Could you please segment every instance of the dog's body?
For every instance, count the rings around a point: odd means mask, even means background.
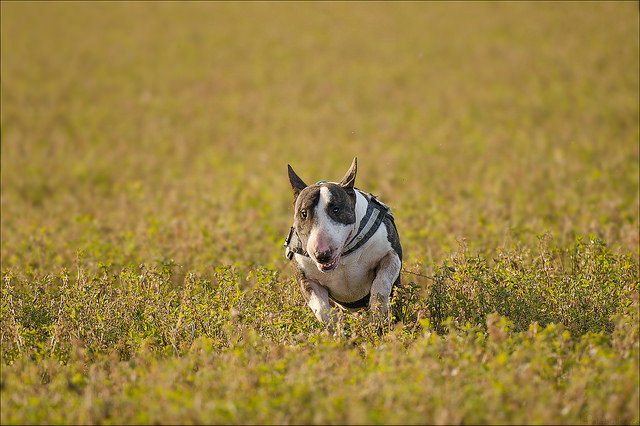
[[[294,193],[294,225],[285,243],[287,247],[287,257],[294,260],[295,275],[309,306],[321,322],[333,323],[332,306],[338,305],[349,310],[356,310],[367,307],[386,315],[393,285],[399,285],[402,260],[402,250],[392,214],[388,207],[371,195],[354,188],[357,164],[355,158],[351,167],[340,183],[322,181],[310,186],[305,185],[289,165],[289,177]]]

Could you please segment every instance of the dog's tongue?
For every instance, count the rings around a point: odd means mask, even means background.
[[[327,263],[321,264],[319,264],[321,270],[325,272],[331,271],[335,269],[338,266],[340,258],[340,254],[332,261]]]

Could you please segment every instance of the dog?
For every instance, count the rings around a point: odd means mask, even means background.
[[[354,158],[350,168],[339,183],[323,181],[307,186],[288,164],[288,175],[294,197],[294,223],[285,242],[285,255],[292,262],[296,279],[301,287],[302,293],[309,307],[320,322],[332,325],[337,321],[335,306],[351,312],[366,308],[385,317],[389,310],[389,300],[394,286],[399,286],[402,266],[402,249],[393,214],[390,208],[371,195],[354,187],[357,170],[357,158]]]

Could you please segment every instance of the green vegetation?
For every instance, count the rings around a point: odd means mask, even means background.
[[[536,423],[540,424],[639,423],[639,177],[640,171],[638,2],[537,3],[351,2],[278,3],[246,2],[1,2],[1,270],[1,424],[252,423]],[[281,247],[292,220],[287,162],[307,181],[339,179],[354,156],[359,158],[358,188],[374,193],[393,208],[405,252],[403,284],[395,298],[399,322],[378,323],[365,312],[342,316],[337,337],[329,334],[305,306]]]

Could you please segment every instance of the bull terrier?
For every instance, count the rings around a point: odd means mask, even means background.
[[[293,264],[296,279],[300,286],[306,302],[318,320],[331,326],[335,323],[337,312],[334,307],[349,311],[355,311],[365,308],[386,316],[393,286],[400,286],[400,274],[402,266],[402,249],[391,209],[371,195],[354,187],[358,160],[354,158],[351,166],[339,183],[323,181],[307,186],[288,164],[288,174],[294,197],[294,222],[285,241],[285,255]]]

